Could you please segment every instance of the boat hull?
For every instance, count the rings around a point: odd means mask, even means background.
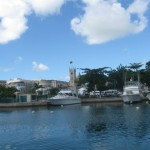
[[[149,101],[150,99],[150,93],[148,93],[146,97],[148,98]]]
[[[49,99],[48,102],[49,105],[57,105],[55,106],[60,105],[67,105],[80,104],[81,102],[82,101],[78,98],[74,98],[76,99]]]
[[[141,102],[142,100],[141,96],[139,95],[141,94],[135,94],[133,95],[122,95],[122,100],[123,98],[124,103],[132,103]]]

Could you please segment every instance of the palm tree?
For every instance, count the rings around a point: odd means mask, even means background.
[[[130,63],[130,66],[127,67],[132,70],[132,77],[134,81],[135,74],[136,72],[137,76],[138,82],[140,79],[140,75],[139,71],[140,67],[142,67],[143,64],[141,63]]]
[[[141,67],[144,65],[141,63],[130,63],[130,66],[128,66],[129,68],[134,70],[135,71],[136,71]]]
[[[146,68],[145,66],[146,70],[150,70],[150,61],[146,62]]]
[[[34,82],[32,86],[32,92],[35,93],[36,93],[36,90],[43,87],[43,86],[38,83],[40,82]]]

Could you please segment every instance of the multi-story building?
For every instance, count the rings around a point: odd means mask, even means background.
[[[65,88],[69,87],[69,83],[64,81],[52,80],[47,80],[43,79],[37,80],[27,80],[19,78],[14,78],[16,79],[13,79],[6,81],[6,84],[8,87],[14,87],[19,91],[17,92],[24,93],[30,93],[32,90],[34,86],[34,83],[36,83],[42,86],[37,90],[42,91],[43,94],[49,93],[47,91],[52,88]],[[4,84],[5,84],[5,82],[0,82]]]
[[[69,86],[69,83],[64,81],[53,80],[49,80],[41,79],[36,81],[40,84],[38,85],[42,85],[43,87],[52,88],[65,88]]]
[[[6,85],[9,87],[15,87],[18,91],[19,92],[23,93],[27,93],[31,90],[33,82],[34,81],[29,80],[25,80],[20,78],[13,78],[15,79],[11,79],[6,82]]]

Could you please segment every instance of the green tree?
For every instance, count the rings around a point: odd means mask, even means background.
[[[38,83],[40,82],[35,82],[34,84],[33,82],[32,89],[32,93],[36,93],[36,90],[43,87],[43,86]]]
[[[140,80],[140,70],[139,69],[144,65],[141,63],[130,63],[130,66],[127,67],[131,70],[129,71],[132,71],[132,79],[135,80]]]
[[[107,80],[107,75],[106,75],[108,67],[104,67],[102,68],[95,69],[83,68],[79,68],[83,71],[83,75],[80,75],[78,83],[78,85],[86,84],[87,83],[88,92],[89,91],[98,90],[102,91],[100,90],[105,90],[106,88],[105,84]]]
[[[51,97],[57,95],[57,94],[59,91],[59,89],[57,88],[51,88],[50,91],[50,95]]]
[[[117,68],[109,71],[108,78],[108,83],[110,83],[108,87],[109,88],[114,89],[114,88],[122,91],[123,89],[124,82],[127,69],[126,68],[128,67],[124,66],[123,66],[120,64]]]
[[[16,95],[14,93],[18,90],[14,87],[7,87],[4,85],[0,85],[0,98],[6,98],[13,97]]]
[[[145,65],[145,69],[140,70],[140,81],[150,87],[150,61],[148,61]]]
[[[145,68],[147,71],[150,70],[150,61],[148,61],[147,63],[146,61],[146,65]]]

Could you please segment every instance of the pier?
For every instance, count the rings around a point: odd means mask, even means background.
[[[123,102],[122,98],[120,97],[105,97],[103,98],[87,98],[81,99],[81,103],[103,103],[116,102]]]
[[[29,107],[42,106],[47,106],[47,100],[41,100],[41,101],[27,102],[22,102],[8,103],[0,103],[0,108],[11,108],[24,107]]]
[[[47,105],[47,100],[39,100],[41,101],[26,102],[22,102],[6,103],[0,103],[0,108],[11,108],[24,107],[28,107],[43,106],[47,106],[48,104]],[[111,98],[85,98],[81,99],[81,103],[104,103],[118,102],[122,102],[124,101],[120,98],[122,97],[115,97]]]
[[[46,100],[39,100],[41,101],[27,102],[22,102],[6,103],[0,103],[0,108],[10,108],[25,107],[34,107],[39,106],[37,107],[44,106],[48,106],[48,101]],[[82,98],[81,100],[81,104],[88,103],[111,103],[120,102],[122,103],[123,101],[121,97],[106,97],[102,98]],[[144,101],[148,101],[148,99],[146,98],[144,99],[142,100]]]

